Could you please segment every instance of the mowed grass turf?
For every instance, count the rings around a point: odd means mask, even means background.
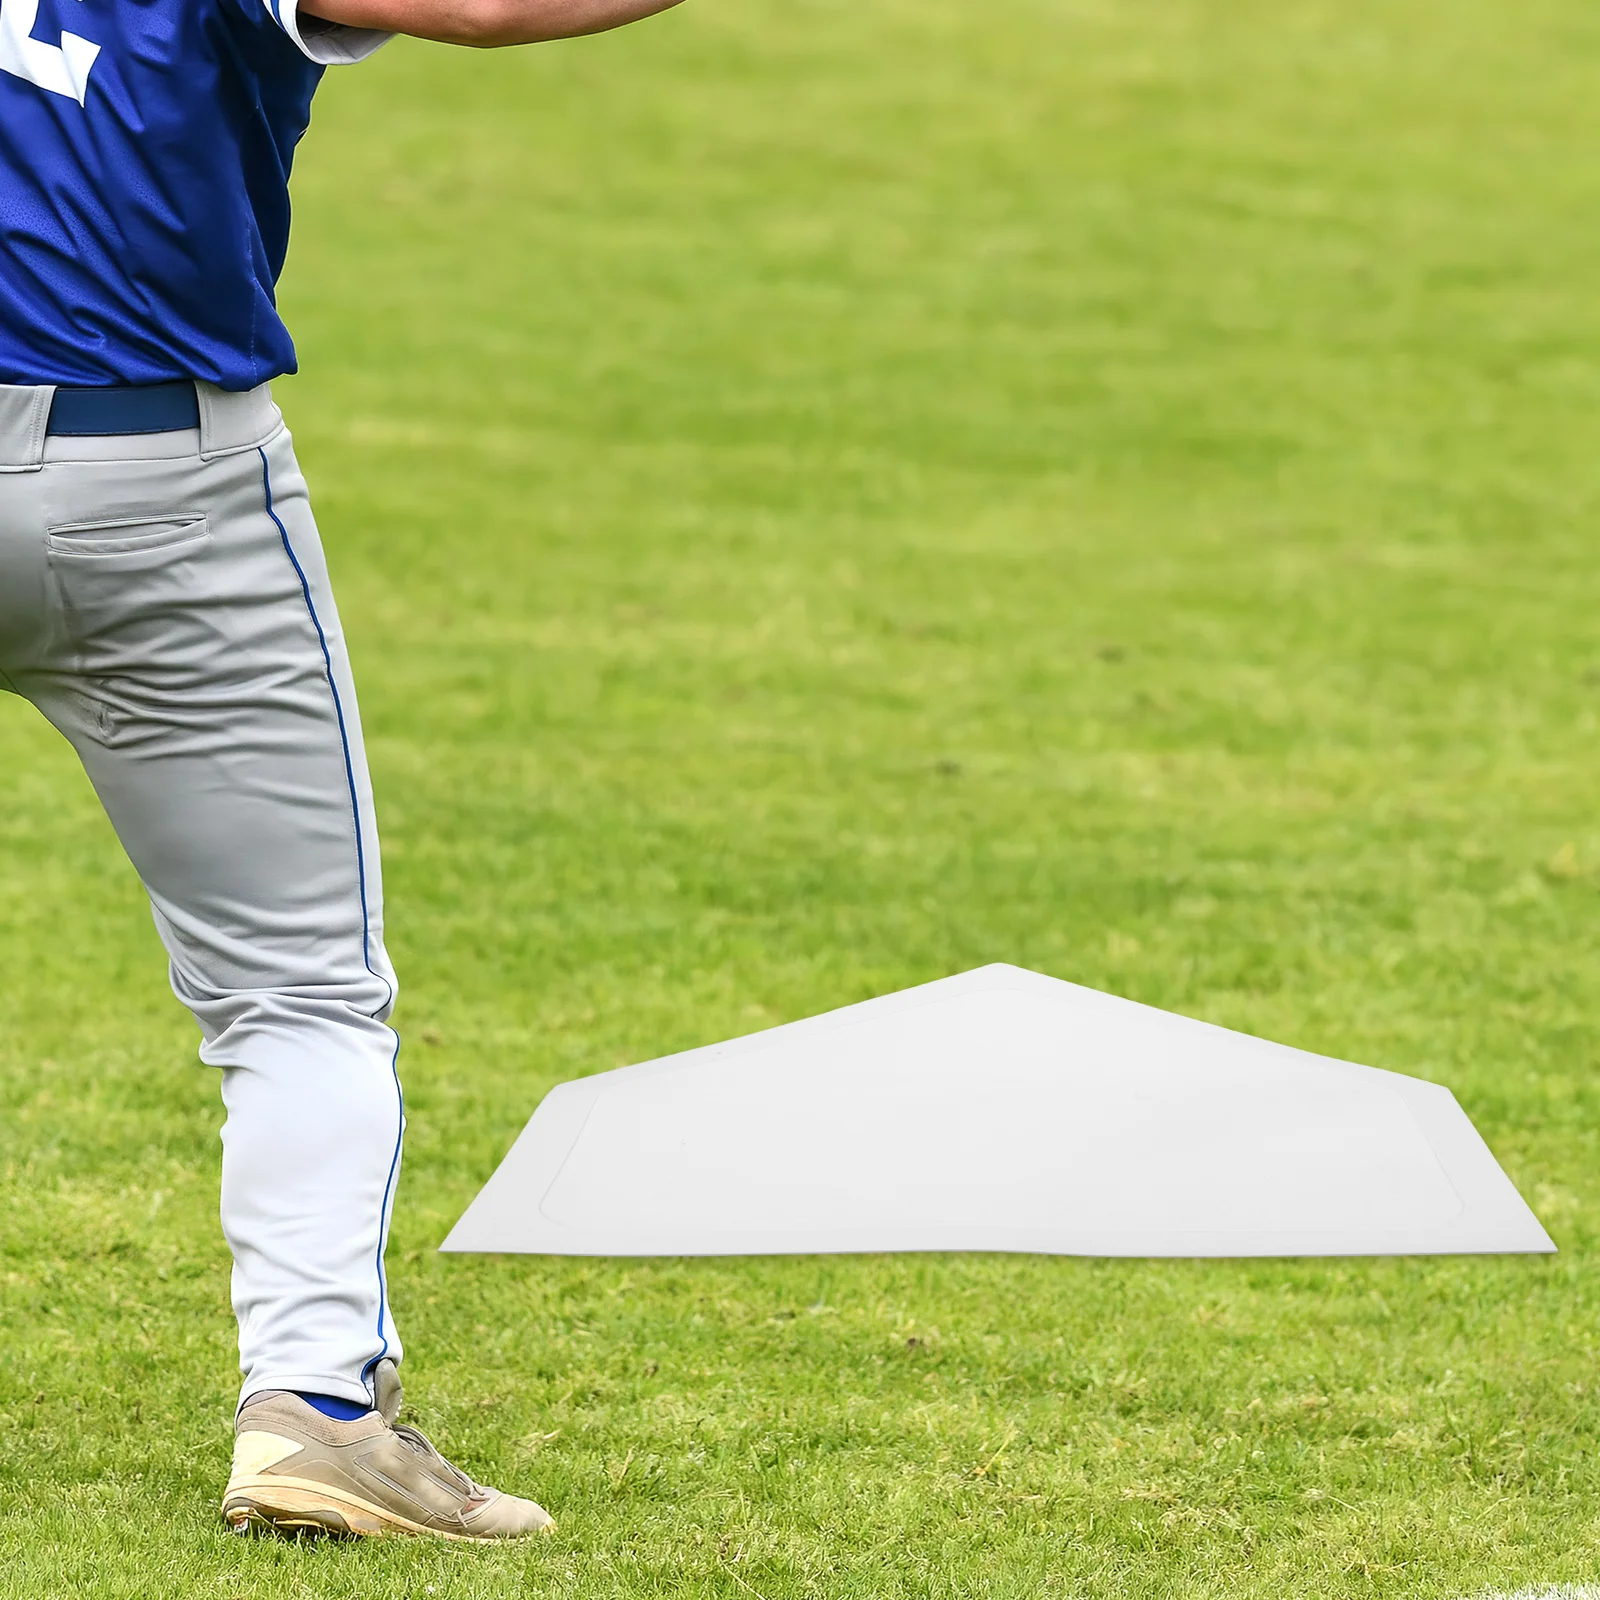
[[[557,1539],[515,1550],[247,1543],[218,1528],[236,1365],[216,1207],[219,1107],[130,872],[63,744],[19,701],[0,705],[0,1593],[31,1596],[745,1596],[1448,1597],[1600,1577],[1600,826],[1595,802],[1600,690],[1600,16],[1583,0],[1007,0],[699,0],[624,37],[488,56],[403,43],[327,81],[296,178],[299,230],[283,292],[307,374],[280,387],[317,500],[360,680],[380,803],[411,1128],[390,1264],[416,1415],[478,1477],[538,1495],[562,1520]],[[959,1257],[650,1262],[438,1257],[435,1248],[548,1088],[562,1079],[771,1025],[999,959],[1303,1046],[1451,1086],[1562,1246],[1555,1259],[1161,1263]]]

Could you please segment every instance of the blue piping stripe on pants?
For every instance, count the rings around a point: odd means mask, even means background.
[[[387,978],[374,969],[371,962],[371,933],[363,827],[347,723],[328,642],[304,570],[294,550],[287,529],[274,508],[269,462],[265,448],[259,446],[266,511],[277,529],[286,554],[296,574],[320,646],[338,724],[353,816],[362,924],[363,960],[368,972],[383,982],[393,1004],[393,990]],[[379,1236],[375,1263],[379,1286],[378,1334],[383,1348],[368,1366],[368,1372],[387,1354],[389,1343],[386,1331],[387,1286],[384,1259],[390,1212],[404,1135],[404,1096],[398,1073],[399,1035],[395,1032],[395,1050],[390,1062],[397,1096],[398,1122],[396,1138],[380,1212]]]

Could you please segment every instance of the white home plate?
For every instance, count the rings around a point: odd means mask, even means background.
[[[1108,1256],[1266,1256],[1545,1252],[1555,1247],[1445,1087],[1314,1055],[999,964],[756,1035],[564,1084],[551,1093],[443,1246],[444,1250],[638,1256],[929,1250],[996,1250]]]

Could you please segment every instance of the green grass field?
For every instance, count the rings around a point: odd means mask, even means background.
[[[317,500],[361,680],[384,835],[412,1127],[390,1262],[417,1417],[467,1468],[549,1503],[563,1531],[533,1550],[237,1541],[215,1523],[236,1373],[216,1204],[220,1107],[130,872],[65,746],[19,701],[0,705],[0,1584],[5,1596],[610,1597],[1454,1597],[1600,1577],[1600,819],[1595,806],[1600,696],[1600,15],[1585,0],[1009,0],[699,0],[624,37],[486,56],[402,43],[327,82],[297,176],[298,234],[284,288],[306,375],[280,387]],[[438,1257],[435,1248],[547,1089],[559,1080],[802,1016],[1001,959],[1291,1043],[1449,1084],[1562,1246],[1554,1259],[1159,1264],[972,1256],[653,1263]]]

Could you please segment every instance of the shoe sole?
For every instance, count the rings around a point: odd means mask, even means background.
[[[554,1522],[519,1535],[471,1535],[419,1524],[375,1503],[316,1482],[285,1477],[251,1476],[229,1484],[222,1503],[222,1518],[238,1533],[255,1526],[286,1534],[315,1533],[366,1538],[400,1534],[430,1537],[455,1542],[495,1544],[553,1533]]]

